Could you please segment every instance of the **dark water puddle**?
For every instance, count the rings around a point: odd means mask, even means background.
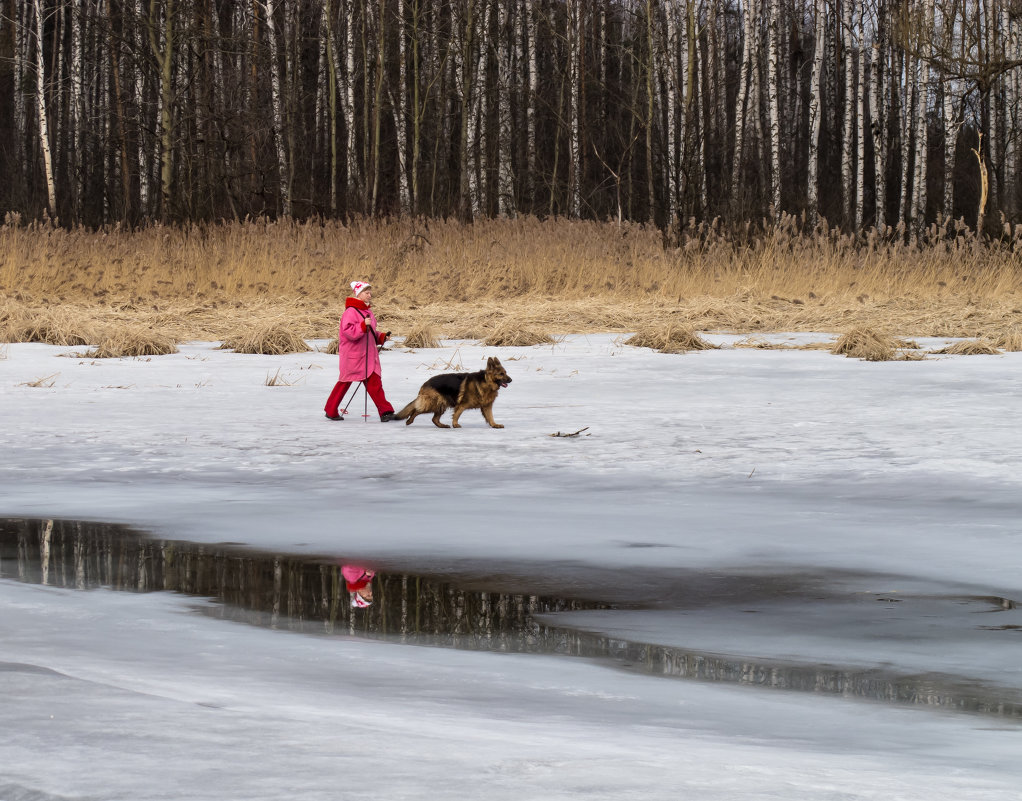
[[[207,544],[155,539],[124,526],[79,521],[0,519],[0,578],[82,590],[101,588],[141,592],[169,591],[216,600],[202,612],[226,620],[319,635],[346,635],[432,646],[514,653],[542,653],[588,658],[644,674],[856,697],[897,704],[920,705],[1022,720],[1022,693],[953,675],[903,675],[891,670],[788,663],[753,657],[734,657],[625,639],[543,623],[537,616],[557,612],[642,606],[610,584],[603,593],[590,582],[547,576],[547,586],[569,586],[569,594],[516,592],[508,589],[521,581],[506,574],[423,575],[378,571],[360,577],[363,568],[328,559],[261,552],[230,544]],[[772,599],[792,595],[820,600],[821,587],[799,587],[797,580],[779,588],[777,576],[763,577],[759,584],[743,575],[741,585]],[[699,606],[700,582],[685,580],[688,608]],[[1000,598],[973,599],[1013,609],[1014,602]],[[721,592],[719,581],[701,596],[704,604]]]

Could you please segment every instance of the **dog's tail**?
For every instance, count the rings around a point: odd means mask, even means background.
[[[402,420],[406,419],[415,411],[417,399],[411,402],[394,415],[395,419]]]

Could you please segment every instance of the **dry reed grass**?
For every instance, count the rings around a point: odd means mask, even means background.
[[[939,355],[996,355],[1001,353],[1000,349],[989,342],[978,339],[957,342],[947,346],[938,350],[931,351],[931,353]]]
[[[415,326],[405,337],[402,343],[402,347],[418,349],[431,349],[440,347],[440,341],[433,327],[428,324]]]
[[[81,315],[78,309],[71,307],[61,307],[41,310],[38,314],[30,314],[23,308],[12,308],[9,303],[5,315],[6,319],[0,325],[0,340],[7,342],[32,342],[63,346],[77,346],[86,345],[96,341],[96,330],[93,321]]]
[[[334,336],[350,279],[372,280],[380,324],[400,332],[427,325],[449,338],[484,339],[501,320],[514,319],[522,327],[557,333],[620,332],[669,325],[747,333],[778,331],[845,331],[865,326],[915,336],[983,338],[993,341],[1022,326],[1022,273],[1017,268],[1022,226],[1009,231],[1010,246],[989,246],[945,224],[919,239],[871,234],[858,242],[824,227],[810,235],[799,234],[797,221],[787,220],[768,234],[738,241],[709,224],[685,230],[674,247],[665,247],[662,233],[648,226],[526,218],[475,222],[365,219],[344,223],[265,221],[179,228],[155,226],[137,232],[66,230],[39,225],[0,225],[0,338],[13,342],[29,335],[17,320],[27,311],[30,324],[42,329],[45,316],[71,309],[80,320],[69,333],[32,333],[75,345],[93,337],[87,325],[131,324],[156,327],[179,339],[224,340],[256,320],[287,318],[304,339]]]
[[[888,361],[898,359],[900,349],[917,347],[914,343],[899,339],[885,333],[869,328],[860,327],[851,330],[841,335],[831,349],[834,354],[871,361]]]
[[[276,355],[305,352],[312,350],[290,322],[286,320],[273,320],[261,324],[254,328],[237,333],[224,339],[218,349],[229,349],[238,353]]]
[[[123,325],[102,330],[94,348],[82,354],[82,358],[111,358],[144,357],[173,354],[178,352],[177,341],[165,332],[139,326]]]
[[[1002,333],[993,343],[994,346],[1003,351],[1008,351],[1015,352],[1022,351],[1022,326],[1015,325],[1009,328]]]
[[[694,350],[701,350],[716,349],[717,347],[702,338],[690,328],[672,326],[652,328],[642,330],[625,340],[624,345],[649,348],[665,353],[682,353]]]
[[[505,320],[487,334],[482,340],[484,345],[496,347],[528,347],[540,345],[555,344],[555,339],[548,334],[519,324]]]

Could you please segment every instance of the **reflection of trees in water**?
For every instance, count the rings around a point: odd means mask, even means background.
[[[416,576],[377,573],[373,582],[374,602],[368,609],[351,609],[339,563],[305,560],[215,545],[146,539],[124,527],[73,521],[10,520],[0,526],[0,576],[79,589],[102,587],[140,591],[163,590],[207,597],[223,603],[208,613],[227,619],[300,631],[329,633],[339,631],[374,636],[393,636],[440,645],[491,650],[546,650],[538,636],[540,629],[531,616],[535,613],[597,608],[596,604],[509,593],[467,592],[444,582]]]
[[[1014,690],[988,687],[954,676],[900,676],[887,671],[769,663],[643,643],[541,624],[533,616],[543,613],[609,607],[602,604],[532,595],[461,590],[446,582],[415,575],[376,574],[372,607],[351,609],[339,563],[305,560],[221,546],[147,539],[125,527],[76,521],[0,520],[0,577],[80,589],[100,587],[138,591],[168,590],[210,598],[222,602],[203,611],[224,619],[311,633],[340,633],[475,650],[551,653],[612,661],[614,665],[649,674],[717,682],[726,682],[929,706],[1022,719],[1022,703]]]

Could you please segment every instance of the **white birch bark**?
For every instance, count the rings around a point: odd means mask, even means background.
[[[83,190],[81,162],[85,153],[84,141],[85,99],[85,89],[83,76],[82,51],[82,38],[84,34],[84,20],[80,2],[73,2],[71,8],[72,19],[71,26],[71,49],[69,70],[71,86],[69,140],[73,142],[73,152],[69,154],[72,167],[71,171],[72,189],[72,201],[76,214],[80,209],[83,198]]]
[[[925,226],[925,220],[927,200],[926,185],[926,170],[929,147],[929,127],[927,123],[927,113],[930,105],[931,77],[930,65],[928,59],[921,59],[918,94],[919,105],[916,117],[915,146],[916,161],[915,166],[912,219],[917,233],[921,233]],[[934,0],[923,0],[923,34],[920,38],[920,48],[926,47],[934,33]]]
[[[843,44],[844,58],[844,100],[841,169],[843,190],[842,195],[847,225],[854,231],[857,226],[857,216],[855,206],[855,177],[853,157],[853,147],[856,105],[855,99],[854,34],[854,10],[853,3],[846,0],[842,6],[842,15],[840,39]]]
[[[527,181],[529,201],[534,212],[538,193],[538,177],[536,171],[536,155],[538,151],[536,116],[536,105],[538,97],[537,24],[536,14],[533,5],[533,0],[525,0],[523,23],[525,30],[525,45],[528,50],[528,87],[526,99],[527,141],[526,151],[527,155]]]
[[[472,103],[473,72],[475,61],[472,56],[473,48],[473,40],[475,0],[465,0],[464,7],[465,17],[459,28],[460,43],[459,52],[460,79],[457,83],[461,99],[461,113],[459,155],[460,181],[459,201],[461,205],[461,215],[470,219],[476,195],[470,182],[474,182],[474,176],[470,177],[470,152],[473,140],[474,118]]]
[[[700,63],[699,32],[695,0],[688,0],[688,19],[685,36],[688,56],[687,61],[685,106],[686,110],[685,127],[690,127],[694,130],[700,130],[701,110],[698,100],[699,92],[694,83],[706,65]],[[706,180],[707,146],[706,137],[702,136],[702,146],[695,148],[695,163],[692,170],[692,185],[685,187],[685,191],[694,197],[694,202],[699,209],[707,209],[707,184]],[[703,119],[703,131],[706,124]]]
[[[750,97],[754,66],[752,60],[754,33],[754,17],[751,6],[754,0],[742,0],[741,5],[743,36],[742,55],[740,63],[739,89],[736,105],[735,140],[733,155],[731,183],[731,198],[736,209],[739,197],[745,146],[746,113],[753,114]]]
[[[886,22],[878,17],[876,21],[876,36],[873,43],[870,67],[871,117],[871,129],[874,147],[874,183],[875,215],[874,224],[882,233],[886,226],[886,199],[887,141],[886,121],[887,100],[884,88],[885,66],[884,34]]]
[[[332,216],[337,210],[338,157],[337,148],[337,98],[338,66],[336,55],[336,38],[333,31],[332,9],[330,0],[324,0],[322,11],[321,26],[324,34],[323,49],[321,60],[324,65],[326,80],[324,90],[326,95],[325,102],[326,107],[329,162],[329,211]]]
[[[580,4],[579,0],[566,0],[568,17],[568,56],[570,60],[569,74],[570,94],[570,106],[568,114],[570,118],[569,163],[569,196],[568,217],[579,217],[581,205],[581,118],[582,110],[580,106],[581,60],[581,49]]]
[[[779,76],[779,44],[780,6],[779,0],[769,0],[768,29],[768,114],[770,157],[770,177],[769,181],[772,212],[775,220],[780,218],[781,210],[781,164]]]
[[[815,21],[815,38],[814,55],[810,79],[808,160],[807,169],[807,205],[808,221],[811,228],[815,228],[819,220],[819,151],[822,111],[822,82],[826,37],[826,13],[825,0],[814,0]]]
[[[484,23],[479,35],[466,27],[466,47],[469,55],[465,58],[466,82],[465,100],[470,110],[468,126],[469,191],[473,218],[478,216],[482,209],[482,190],[480,185],[485,117],[484,67],[485,63],[486,27]],[[494,0],[479,0],[483,5],[480,16],[485,21]]]
[[[678,138],[679,130],[677,122],[678,110],[678,98],[682,90],[682,74],[678,57],[679,49],[679,23],[675,3],[668,3],[665,9],[667,51],[664,60],[667,72],[666,91],[666,103],[667,125],[665,155],[667,179],[665,189],[667,197],[666,212],[669,223],[674,220],[680,195],[678,157],[680,150]]]
[[[271,73],[271,97],[273,117],[273,138],[277,156],[279,191],[283,217],[291,217],[291,199],[289,193],[290,183],[286,149],[282,89],[282,65],[277,43],[275,15],[275,0],[265,0],[264,6],[266,14],[267,33]]]
[[[405,0],[397,0],[397,33],[399,68],[399,79],[396,96],[392,98],[397,136],[399,209],[404,213],[410,212],[410,196],[407,167],[407,78],[405,16]]]
[[[356,74],[355,57],[355,26],[354,11],[357,0],[345,0],[345,60],[343,102],[342,114],[345,122],[345,154],[347,169],[348,191],[357,195],[361,195],[362,178],[359,166],[356,135],[355,96],[355,78]]]
[[[900,189],[898,209],[899,222],[906,221],[910,211],[908,204],[911,197],[910,193],[911,175],[908,170],[910,147],[910,135],[913,127],[911,118],[912,108],[912,59],[903,52],[897,55],[901,63],[897,80],[899,125],[899,140],[901,161],[900,165],[901,173],[899,183]]]
[[[953,93],[949,82],[945,81],[941,87],[944,142],[942,183],[943,215],[946,220],[952,219],[954,208],[954,165],[959,133],[961,127],[955,110]],[[942,7],[942,37],[943,47],[950,51],[955,37],[955,20],[946,7]]]
[[[995,201],[996,206],[1000,207],[1001,187],[999,177],[1001,143],[997,123],[999,115],[996,86],[988,86],[986,98],[988,129],[986,134],[989,190],[989,198]],[[983,4],[986,48],[985,53],[987,61],[998,57],[998,38],[995,0],[988,0]]]
[[[48,205],[51,218],[57,218],[57,204],[50,143],[46,96],[45,66],[44,51],[44,21],[41,0],[33,0],[35,14],[36,34],[36,79],[37,109],[39,129],[39,140],[44,162],[44,172],[47,189]]]
[[[857,129],[858,133],[857,146],[857,162],[856,174],[854,231],[860,231],[864,221],[864,206],[867,166],[866,162],[867,118],[866,109],[867,89],[867,53],[865,45],[865,13],[864,9],[859,12],[858,39],[857,98],[858,114]]]
[[[505,2],[500,5],[499,19],[497,108],[498,118],[498,173],[497,182],[498,204],[498,214],[503,217],[514,214],[514,196],[512,155],[511,144],[514,136],[511,103],[514,76],[515,50],[518,38],[512,34],[517,28],[514,16],[517,5]],[[508,37],[510,41],[505,41],[503,37]]]

